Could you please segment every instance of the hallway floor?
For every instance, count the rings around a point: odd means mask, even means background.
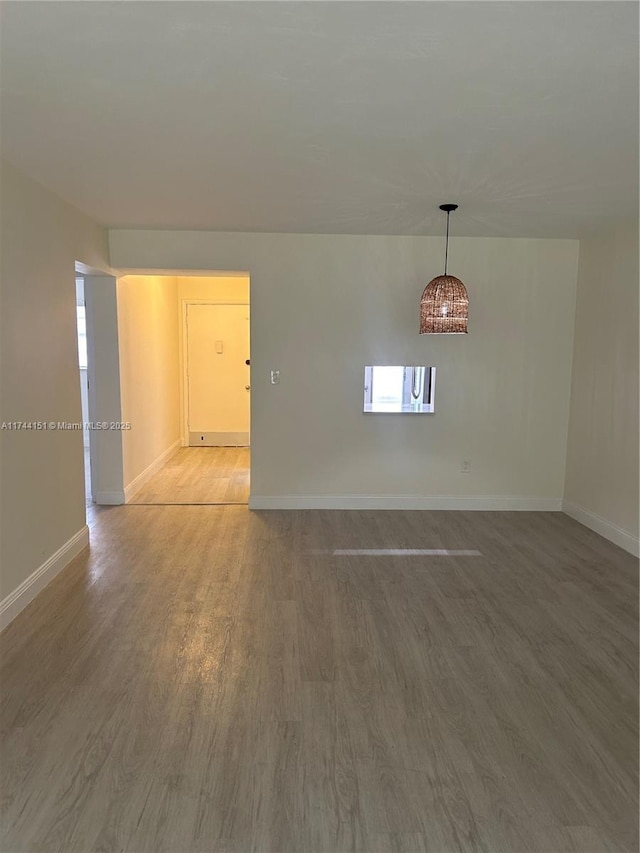
[[[637,560],[560,513],[440,512],[249,512],[245,507],[123,506],[98,509],[91,530],[91,545],[3,633],[0,850],[72,853],[195,853],[397,851],[512,853],[619,853],[637,850],[638,589]]]
[[[250,449],[246,447],[190,447],[179,449],[153,477],[134,495],[128,504],[205,504],[248,503],[250,470]]]

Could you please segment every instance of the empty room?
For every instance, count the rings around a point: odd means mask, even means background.
[[[16,853],[627,853],[638,851],[639,333],[638,206],[638,2],[342,2],[8,1],[2,4],[0,37],[1,249],[0,851]]]

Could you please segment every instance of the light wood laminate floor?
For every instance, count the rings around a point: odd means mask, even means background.
[[[637,850],[638,561],[560,513],[408,512],[250,512],[244,507],[125,506],[99,510],[91,531],[92,549],[79,556],[2,634],[2,851],[229,853],[249,851],[373,851],[603,853]]]
[[[249,494],[250,452],[249,447],[191,447],[179,449],[149,481],[135,494],[129,503],[138,504],[196,504],[247,503]]]

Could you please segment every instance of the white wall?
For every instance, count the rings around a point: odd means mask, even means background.
[[[2,295],[1,421],[49,421],[82,422],[78,369],[75,273],[75,260],[96,268],[109,269],[106,231],[6,163],[2,163],[1,223],[2,231],[1,273]],[[85,511],[82,431],[5,431],[0,431],[1,471],[1,539],[0,600],[5,598],[85,527]]]
[[[229,302],[243,304],[249,304],[249,276],[244,274],[230,276],[226,275],[206,276],[177,276],[179,298],[181,302],[189,300],[201,300],[215,302]]]
[[[120,422],[122,418],[116,278],[112,276],[96,276],[86,275],[85,280],[85,295],[89,373],[90,378],[88,396],[90,419],[100,423]],[[114,429],[93,430],[90,442],[92,495],[98,504],[124,504],[122,432]]]
[[[141,476],[176,446],[180,438],[180,368],[178,283],[176,277],[142,276],[125,276],[117,280],[117,301],[122,421],[131,423],[131,429],[122,432],[124,477],[125,489],[142,485]]]
[[[453,238],[449,270],[466,281],[471,301],[469,336],[418,336],[418,302],[426,281],[442,269],[444,240],[436,238],[247,234],[115,230],[110,235],[112,264],[125,268],[248,270],[251,276],[252,356],[252,506],[481,505],[559,508],[564,486],[578,241],[553,240]],[[365,364],[429,364],[438,367],[435,416],[363,415],[362,388]],[[269,369],[280,369],[281,384],[269,385]],[[461,459],[472,459],[472,473],[460,474]]]
[[[639,376],[638,316],[639,306],[638,222],[620,228],[615,233],[581,242],[579,264],[565,498],[567,512],[634,553],[638,554],[639,504],[638,488],[639,442],[638,396]]]

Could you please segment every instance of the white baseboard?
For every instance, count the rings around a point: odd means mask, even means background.
[[[89,545],[89,528],[85,525],[59,549],[28,577],[11,593],[0,602],[0,630],[4,629],[36,596],[63,569],[85,548]]]
[[[188,438],[190,447],[202,446],[207,447],[247,447],[250,443],[250,437],[249,432],[239,431],[241,432],[198,432],[190,431]]]
[[[559,498],[520,497],[516,496],[423,496],[407,495],[403,496],[383,495],[343,495],[339,496],[321,495],[312,496],[306,495],[251,495],[249,499],[249,508],[254,510],[267,509],[281,509],[394,510],[480,510],[503,511],[561,511],[563,501]]]
[[[126,486],[124,490],[124,503],[129,502],[134,495],[157,473],[168,460],[182,445],[182,440],[178,439],[159,456],[143,471]]]
[[[628,532],[610,522],[601,516],[582,507],[565,500],[562,506],[563,512],[575,520],[637,557],[640,556],[640,540]]]
[[[95,501],[96,505],[121,505],[125,503],[125,494],[124,490],[117,490],[115,491],[101,491],[96,494]]]

